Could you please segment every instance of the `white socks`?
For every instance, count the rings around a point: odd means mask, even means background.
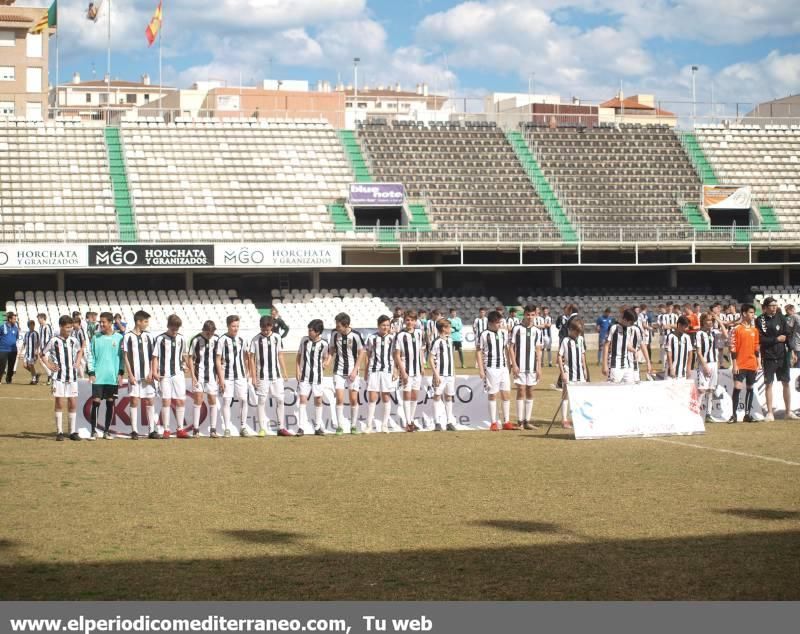
[[[489,407],[490,423],[497,422],[497,404],[496,400],[489,400]]]
[[[71,434],[77,432],[77,423],[76,425],[77,412],[69,412],[68,415],[69,419],[70,431]]]
[[[337,426],[342,427],[342,422],[344,418],[344,405],[343,404],[339,405],[336,405]],[[354,423],[351,419],[351,425]]]
[[[438,425],[441,424],[441,417],[443,409],[441,400],[434,400],[433,402],[434,420],[434,424]]]
[[[367,432],[371,432],[374,427],[374,418],[377,402],[370,401],[368,404],[367,423]]]
[[[382,432],[389,432],[389,424],[391,408],[391,401],[384,403],[383,415],[382,422]]]
[[[267,398],[263,396],[259,396],[258,399],[257,414],[257,418],[258,426],[259,430],[266,430],[266,423],[267,419],[266,412],[266,406]]]
[[[532,417],[533,407],[534,403],[533,398],[529,400],[525,400],[525,416],[524,420],[531,423],[533,422]]]
[[[562,420],[568,420],[568,405],[569,401],[567,399],[563,399],[565,400],[562,400]]]
[[[230,428],[231,408],[232,400],[231,398],[224,398],[223,401],[222,408],[223,428],[223,432],[228,431]]]
[[[195,405],[193,409],[193,429],[199,428],[201,415],[202,404],[200,405]],[[211,428],[213,429],[213,424]]]
[[[276,408],[277,412],[277,417],[280,428],[285,429],[286,427],[285,408],[285,404],[283,398],[279,399],[281,400],[277,400]]]
[[[526,410],[525,406],[527,401],[521,399],[517,399],[516,404],[517,422],[520,423],[524,421],[527,421],[526,414],[525,415]]]
[[[445,424],[449,424],[449,423],[453,422],[453,400],[445,400],[444,403],[445,413],[446,419]]]
[[[503,422],[510,422],[510,400],[502,400],[503,418]]]
[[[63,433],[63,411],[55,411],[55,422],[57,430],[57,433]]]
[[[350,405],[350,418],[351,428],[357,427],[359,423],[358,415],[359,407],[358,405],[354,406]]]
[[[304,431],[307,423],[307,404],[299,404],[297,413],[298,419],[298,425],[299,429],[303,429]]]
[[[176,406],[176,411],[177,427],[179,430],[185,428],[185,404],[180,404]]]
[[[247,417],[249,409],[249,406],[247,398],[241,400],[240,416],[240,420],[241,428],[245,427],[247,421]]]
[[[151,432],[155,431],[156,425],[157,420],[155,414],[155,409],[154,405],[147,405],[146,410],[148,419],[148,423],[149,431]]]
[[[315,406],[315,428],[319,429],[323,427],[323,405]]]
[[[130,420],[131,428],[132,432],[138,433],[139,408],[137,404],[137,406],[130,405]]]
[[[218,413],[218,403],[213,405],[209,405],[209,431],[216,430],[217,425]]]
[[[170,413],[171,407],[162,406],[161,413],[161,419],[162,425],[165,431],[169,431]]]

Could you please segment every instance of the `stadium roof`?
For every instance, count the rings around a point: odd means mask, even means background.
[[[662,116],[675,116],[674,113],[647,105],[639,102],[633,97],[621,100],[617,97],[613,98],[600,104],[598,107],[631,110],[649,111]]]
[[[140,88],[157,89],[159,88],[158,84],[150,83],[137,82],[118,80],[112,80],[110,83],[111,87],[126,88]],[[62,86],[98,87],[103,88],[109,84],[104,80],[92,80],[75,83],[62,84]],[[172,88],[166,85],[161,87],[162,90],[171,90]]]
[[[0,14],[0,22],[17,23],[21,23],[26,25],[33,22],[33,18],[18,13],[16,14]]]

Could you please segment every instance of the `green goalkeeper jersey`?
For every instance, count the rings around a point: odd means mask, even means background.
[[[98,332],[91,340],[87,353],[87,365],[89,376],[94,376],[96,384],[105,385],[116,385],[119,377],[123,372],[124,365],[122,349],[122,334],[115,332],[109,335]]]

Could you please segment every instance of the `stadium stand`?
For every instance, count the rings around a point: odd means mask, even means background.
[[[197,291],[167,290],[68,291],[64,292],[46,291],[16,291],[13,300],[6,303],[6,310],[17,312],[20,323],[26,323],[28,319],[35,319],[38,313],[46,313],[50,324],[57,324],[60,315],[69,314],[76,310],[84,314],[88,311],[120,313],[129,326],[133,327],[132,316],[140,308],[151,314],[150,331],[156,333],[165,330],[167,317],[171,314],[177,314],[183,321],[182,332],[189,337],[200,331],[204,320],[211,319],[215,321],[219,335],[226,331],[225,318],[231,314],[238,314],[242,321],[242,334],[255,333],[258,329],[259,311],[250,299],[239,299],[236,290],[214,289]]]
[[[726,127],[722,125],[703,125],[695,128],[696,137],[717,176],[722,183],[750,185],[761,215],[764,229],[782,225],[785,232],[796,238],[800,233],[800,126],[772,125],[761,126],[743,125]]]
[[[4,242],[77,242],[118,241],[119,237],[103,129],[71,121],[43,122],[0,118],[0,216]],[[62,219],[56,226],[54,218]]]
[[[347,195],[348,185],[354,181],[354,174],[335,131],[326,121],[245,119],[228,122],[211,119],[206,121],[178,118],[174,125],[141,120],[122,122],[120,134],[141,241],[190,240],[303,240],[330,239],[333,228],[327,205]]]
[[[687,202],[698,203],[701,199],[701,183],[675,132],[667,126],[649,126],[627,125],[615,127],[604,126],[592,128],[565,127],[549,128],[527,123],[524,128],[526,138],[539,165],[552,186],[571,221],[576,224],[605,223],[688,224],[680,208]]]
[[[381,182],[402,182],[411,197],[427,199],[432,222],[440,225],[492,223],[493,226],[504,223],[552,225],[548,213],[503,132],[492,124],[469,124],[464,127],[459,123],[421,125],[411,122],[394,122],[391,126],[383,123],[370,123],[359,127],[357,133],[370,163],[374,180]]]
[[[754,302],[760,312],[760,307],[766,297],[774,297],[782,308],[787,304],[791,304],[796,307],[800,306],[800,286],[789,286],[777,285],[775,286],[754,286],[750,289],[754,294]]]

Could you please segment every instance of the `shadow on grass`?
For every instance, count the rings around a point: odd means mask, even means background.
[[[16,543],[16,542],[6,539],[0,539],[0,550],[6,550],[15,547]]]
[[[55,441],[56,436],[56,432],[18,432],[20,433],[0,434],[0,438],[9,438],[27,440],[48,440]]]
[[[717,511],[721,514],[755,520],[779,520],[796,519],[800,518],[800,511],[790,511],[775,509],[763,509],[753,508],[749,509],[735,508],[730,508]]]
[[[470,523],[474,526],[496,528],[508,531],[526,533],[536,533],[555,534],[565,532],[559,525],[547,522],[538,522],[518,520],[478,520]]]
[[[285,532],[266,529],[260,530],[228,530],[218,531],[222,534],[242,541],[259,544],[291,544],[299,541],[305,539],[305,535],[299,533]]]
[[[229,556],[221,559],[130,560],[106,562],[33,563],[29,561],[0,564],[0,599],[277,600],[636,600],[800,600],[800,569],[797,558],[800,530],[653,539],[606,540],[506,546],[495,541],[469,548],[428,549],[373,552],[359,552],[336,550],[237,558],[233,547]]]

